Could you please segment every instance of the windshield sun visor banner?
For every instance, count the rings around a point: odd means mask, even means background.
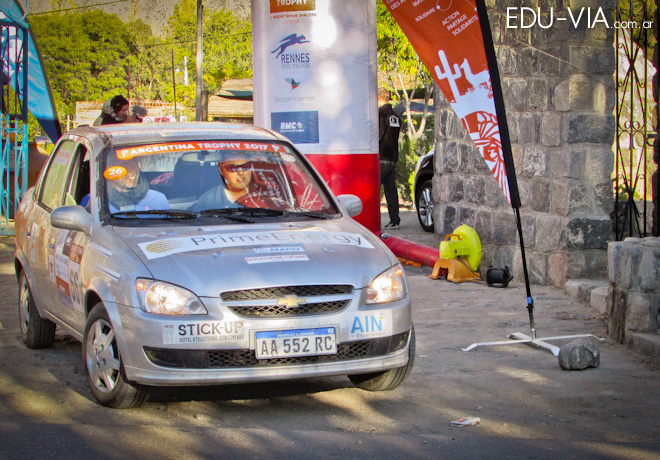
[[[127,160],[138,156],[156,154],[170,153],[190,151],[209,150],[239,150],[259,152],[285,152],[285,148],[278,144],[258,142],[248,142],[236,141],[230,142],[208,141],[169,143],[162,144],[144,145],[137,147],[133,147],[117,149],[117,158],[123,160]]]

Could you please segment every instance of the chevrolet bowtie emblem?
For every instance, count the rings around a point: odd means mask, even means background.
[[[279,299],[277,304],[286,306],[288,308],[293,308],[297,307],[301,304],[303,304],[306,302],[306,298],[298,297],[294,295],[288,295],[283,298]]]

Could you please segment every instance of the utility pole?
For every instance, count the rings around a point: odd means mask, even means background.
[[[174,64],[174,51],[173,47],[171,51],[172,67],[172,75],[173,89],[174,107],[174,111],[175,121],[178,121],[177,107],[176,96],[176,82]]]
[[[197,32],[196,36],[197,40],[196,49],[196,121],[202,121],[202,103],[203,81],[203,9],[202,0],[197,0]]]

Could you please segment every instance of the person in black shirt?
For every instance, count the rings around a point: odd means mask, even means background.
[[[378,93],[379,117],[379,143],[380,165],[380,178],[387,204],[389,217],[389,221],[384,229],[398,229],[400,225],[399,206],[398,194],[396,184],[396,166],[398,161],[399,151],[399,136],[401,124],[401,119],[394,111],[392,106],[389,102],[390,98],[389,91],[385,88],[379,88]]]

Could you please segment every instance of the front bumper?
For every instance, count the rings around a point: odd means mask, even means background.
[[[147,369],[126,367],[126,373],[129,380],[149,385],[184,385],[257,382],[312,377],[372,373],[401,367],[407,364],[409,357],[409,334],[407,334],[408,341],[403,349],[385,356],[345,361],[331,361],[312,364],[294,364],[262,365],[238,368],[202,369],[165,368],[161,369]]]
[[[114,321],[126,376],[129,381],[154,386],[243,383],[311,377],[372,373],[401,367],[407,364],[409,357],[411,318],[410,297],[383,306],[352,308],[334,314],[317,316],[268,320],[239,317],[219,305],[206,306],[210,313],[202,318],[174,318],[148,314],[141,310],[116,304],[119,327]],[[255,335],[257,331],[312,328],[331,326],[336,328],[337,355],[330,355],[257,360],[255,356]],[[203,340],[185,343],[169,341],[165,332],[176,321],[187,325],[183,330],[203,329],[190,326],[195,322],[218,323],[216,329],[223,330],[218,324],[223,323],[228,340],[207,341]],[[382,335],[372,336],[354,333],[356,319],[370,315],[385,317],[389,323]]]

